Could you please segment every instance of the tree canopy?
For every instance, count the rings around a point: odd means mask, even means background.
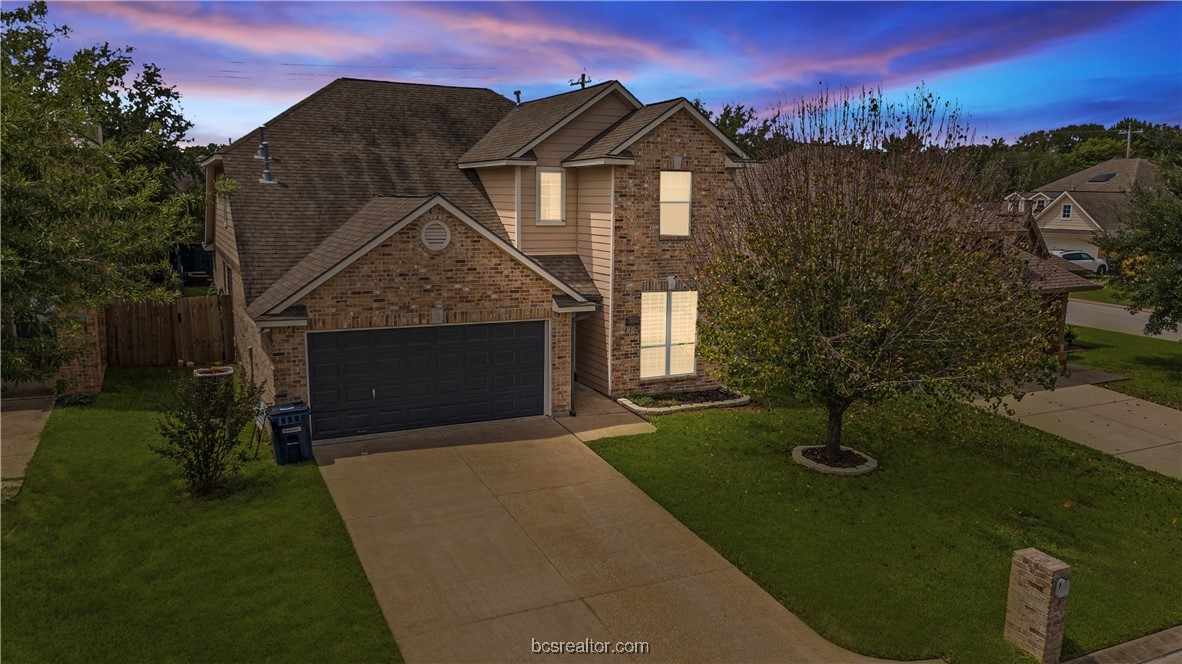
[[[191,199],[169,187],[168,180],[177,162],[167,155],[181,153],[176,143],[191,126],[179,112],[177,92],[163,83],[159,69],[149,64],[133,77],[131,51],[102,44],[80,49],[67,58],[53,56],[54,46],[69,35],[69,28],[49,25],[45,3],[37,2],[2,14],[3,39],[0,45],[0,154],[4,167],[4,184],[0,197],[5,230],[0,238],[0,304],[3,308],[2,369],[6,381],[49,379],[75,351],[66,340],[79,310],[102,306],[116,299],[164,298],[168,292],[158,282],[167,272],[167,251],[191,235],[187,204]]]
[[[700,348],[703,359],[719,368],[726,383],[759,396],[787,392],[823,405],[829,414],[826,452],[831,460],[839,451],[843,415],[850,404],[911,392],[949,400],[976,396],[998,400],[1029,381],[1053,382],[1057,362],[1046,350],[1056,319],[1043,297],[1033,293],[1025,279],[1026,261],[1018,242],[1020,221],[1003,215],[999,201],[1005,185],[997,163],[966,147],[973,138],[959,110],[922,88],[902,102],[888,101],[881,92],[845,93],[803,100],[774,129],[788,140],[759,167],[745,170],[733,207],[706,222],[697,242],[695,269],[700,295]]]
[[[1153,191],[1136,184],[1129,195],[1129,207],[1122,214],[1123,228],[1114,235],[1097,235],[1097,242],[1119,265],[1109,283],[1130,301],[1130,311],[1152,309],[1144,333],[1155,335],[1167,330],[1176,331],[1182,320],[1182,166],[1170,164],[1159,170],[1161,186]]]

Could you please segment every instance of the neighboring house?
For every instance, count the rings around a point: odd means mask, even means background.
[[[747,156],[684,98],[643,105],[620,83],[613,81],[518,105],[488,89],[338,79],[265,124],[265,145],[256,130],[205,161],[208,195],[205,246],[215,252],[214,283],[234,299],[236,356],[273,402],[308,401],[313,409],[313,434],[316,440],[418,427],[571,411],[573,380],[609,395],[715,386],[696,360],[697,293],[688,277],[691,239],[733,189],[735,169],[749,165]],[[222,176],[237,183],[237,192],[218,196],[214,182]]]
[[[1095,245],[1094,238],[1096,234],[1115,234],[1121,227],[1120,217],[1128,207],[1128,194],[1135,182],[1144,187],[1153,187],[1156,179],[1155,167],[1143,158],[1113,159],[1073,174],[1024,194],[1015,193],[1006,198],[1021,211],[1031,210],[1050,250],[1073,250],[1084,251],[1095,257],[1105,255]]]
[[[1065,340],[1068,293],[1101,289],[1100,286],[1077,274],[1072,264],[1051,254],[1033,215],[1029,210],[1022,212],[1010,210],[997,212],[984,220],[999,234],[1009,235],[1013,239],[1021,257],[1026,264],[1025,278],[1031,290],[1044,297],[1044,307],[1055,315],[1055,325],[1048,333],[1048,350],[1058,357],[1061,367],[1066,368],[1067,344]]]

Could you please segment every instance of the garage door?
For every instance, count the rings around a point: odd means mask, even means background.
[[[308,364],[314,440],[362,434],[544,414],[545,322],[508,323],[308,333]]]

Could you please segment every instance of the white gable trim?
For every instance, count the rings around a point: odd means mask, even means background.
[[[580,303],[589,302],[584,296],[546,270],[451,203],[441,195],[436,194],[404,217],[351,254],[291,295],[263,313],[270,314],[284,311],[341,271],[362,257],[437,205],[444,209],[515,258],[522,264]]]
[[[1083,214],[1082,219],[1093,228],[1095,232],[1104,232],[1102,228],[1094,221],[1091,214],[1072,197],[1069,192],[1065,191],[1050,202],[1035,216],[1036,224],[1040,220],[1049,215],[1043,222],[1040,229],[1056,221],[1061,220],[1058,214],[1050,215],[1051,210],[1060,210],[1065,198],[1072,205],[1073,215],[1082,212]],[[1062,229],[1050,229],[1054,231],[1064,230]]]
[[[717,140],[743,159],[749,156],[724,134],[686,99],[682,98],[679,102],[663,113],[647,125],[611,151],[610,155],[618,155],[634,143],[679,111],[686,110],[690,116],[711,133]]]
[[[511,158],[518,158],[541,143],[584,112],[613,92],[618,93],[630,104],[636,109],[642,108],[643,104],[630,93],[618,80],[607,87],[539,136],[513,154]]]

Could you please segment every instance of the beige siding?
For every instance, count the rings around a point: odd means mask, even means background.
[[[517,246],[516,207],[515,167],[508,166],[477,169],[483,185],[502,223],[507,231],[511,243]]]
[[[1047,209],[1038,216],[1037,222],[1041,229],[1066,231],[1093,232],[1100,230],[1100,228],[1086,211],[1077,203],[1065,197],[1060,200],[1048,205]],[[1072,206],[1071,219],[1061,219],[1062,207],[1065,203]]]
[[[226,197],[220,196],[216,198],[215,208],[214,231],[214,246],[216,251],[225,256],[236,269],[239,263],[237,249],[231,201]]]
[[[535,201],[537,177],[536,168],[522,168],[522,192],[523,236],[521,248],[528,253],[539,255],[576,253],[578,244],[578,223],[581,218],[579,182],[583,169],[566,169],[566,223],[562,225],[538,225]],[[622,97],[612,94],[585,111],[533,149],[540,167],[559,167],[561,162],[633,109]]]
[[[602,308],[578,324],[576,344],[576,371],[582,383],[604,393],[610,393],[609,359],[610,349],[608,333],[611,305],[612,237],[612,166],[579,168],[577,251],[603,298]]]

